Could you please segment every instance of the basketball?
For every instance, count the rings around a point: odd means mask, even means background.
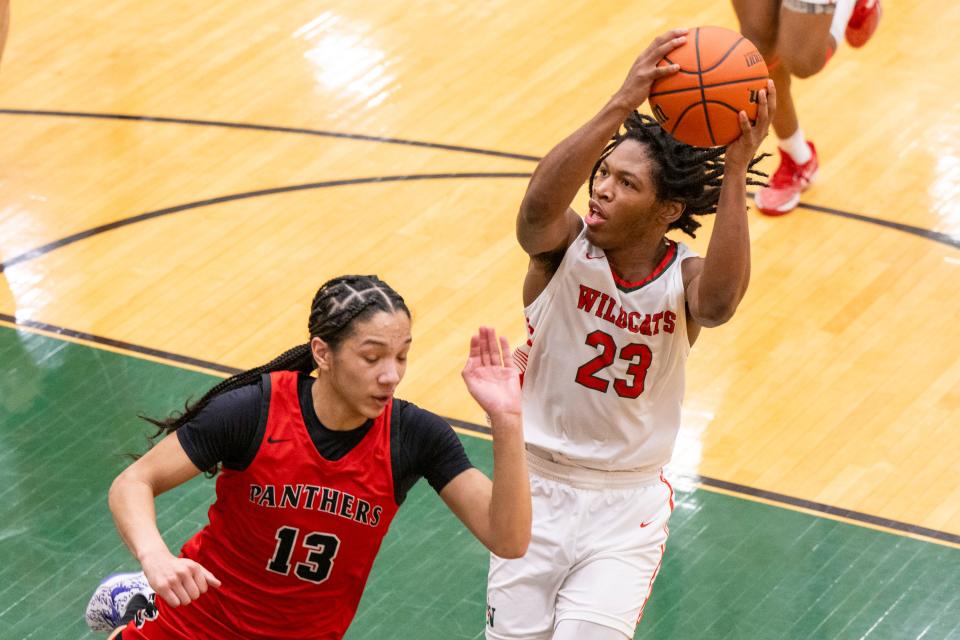
[[[741,134],[737,113],[743,109],[752,122],[756,120],[760,90],[766,88],[768,73],[764,60],[754,45],[739,33],[722,27],[706,26],[691,29],[684,44],[672,51],[659,62],[658,66],[677,64],[681,67],[677,73],[659,79],[652,85],[649,101],[653,114],[664,129],[680,142],[699,147],[711,147],[729,144]]]

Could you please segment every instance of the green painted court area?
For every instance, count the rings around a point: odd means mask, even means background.
[[[92,637],[81,618],[87,599],[103,575],[136,567],[114,530],[105,498],[111,480],[125,465],[124,452],[145,450],[146,425],[135,418],[137,413],[164,414],[190,395],[197,397],[217,378],[0,326],[0,624],[0,639],[71,639]],[[665,562],[637,638],[711,639],[960,638],[960,551],[723,495],[699,490],[678,495]],[[391,639],[442,640],[483,637],[486,554],[424,482],[402,507],[376,564],[349,640]],[[159,499],[159,522],[169,544],[175,548],[204,523],[214,484],[201,477]],[[463,439],[473,462],[489,472],[492,457],[487,440]]]

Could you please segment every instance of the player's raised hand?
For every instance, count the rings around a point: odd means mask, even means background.
[[[507,339],[502,336],[498,338],[494,329],[487,327],[481,327],[476,335],[471,338],[469,355],[462,374],[469,392],[489,416],[508,414],[521,414],[519,374],[510,357],[511,353]]]
[[[164,601],[172,607],[185,605],[198,598],[210,588],[219,588],[221,583],[212,573],[195,561],[174,556],[168,552],[145,558],[141,564],[149,584]]]
[[[676,73],[679,69],[679,65],[665,65],[658,68],[657,63],[666,55],[686,42],[687,29],[673,29],[657,37],[651,43],[636,60],[630,70],[622,86],[614,97],[622,99],[631,110],[638,108],[649,96],[652,84],[658,78]]]
[[[728,145],[725,155],[725,163],[726,169],[746,169],[749,164],[756,154],[761,143],[768,134],[771,121],[776,108],[776,90],[772,80],[767,80],[767,89],[759,91],[759,101],[756,121],[751,125],[746,113],[742,110],[739,114],[739,121],[741,129],[741,134],[738,138]]]

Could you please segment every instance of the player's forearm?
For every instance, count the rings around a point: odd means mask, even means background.
[[[520,557],[525,553],[530,541],[532,517],[532,508],[523,437],[521,414],[508,414],[501,416],[490,416],[494,432],[493,446],[494,454],[493,486],[489,511],[490,523],[490,538],[488,546],[497,556],[508,558]]]
[[[113,482],[108,495],[108,503],[118,531],[123,541],[141,564],[147,559],[158,554],[170,553],[157,527],[153,491],[147,483],[121,475]]]
[[[734,313],[747,288],[750,272],[750,245],[748,219],[746,213],[746,201],[745,170],[734,166],[725,174],[714,225],[700,278],[698,307],[702,315],[717,324],[727,321]]]
[[[614,97],[589,121],[553,148],[539,163],[531,179],[521,206],[520,221],[533,225],[544,224],[564,214],[581,186],[589,177],[595,163],[604,148],[630,113],[630,109],[625,101]]]

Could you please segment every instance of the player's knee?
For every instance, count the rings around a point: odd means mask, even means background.
[[[809,47],[798,49],[785,49],[780,52],[781,61],[789,70],[792,75],[799,78],[807,78],[819,72],[824,66],[827,60],[827,53],[825,47]]]
[[[824,51],[817,54],[806,55],[792,59],[785,59],[785,62],[792,75],[799,78],[806,78],[814,75],[820,71],[825,65],[827,57]]]

